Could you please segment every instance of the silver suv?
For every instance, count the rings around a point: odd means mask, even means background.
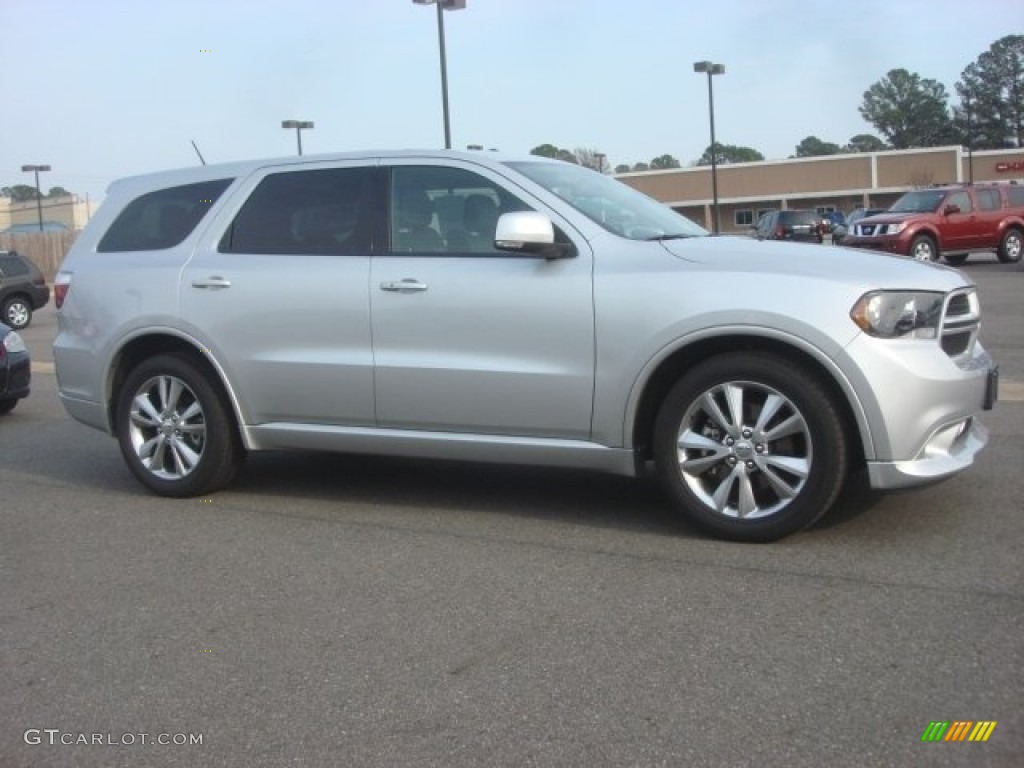
[[[673,503],[694,523],[718,537],[770,541],[801,529],[829,510],[850,470],[864,466],[874,488],[901,488],[951,476],[969,466],[988,440],[976,414],[994,404],[997,374],[978,340],[980,313],[975,287],[957,270],[847,249],[825,257],[797,244],[712,237],[679,214],[608,177],[564,162],[475,153],[405,151],[295,158],[201,167],[121,180],[76,242],[55,282],[61,328],[53,348],[62,402],[73,417],[116,436],[128,467],[145,486],[162,495],[186,497],[227,486],[248,450],[309,449],[584,468],[635,476],[653,463]]]

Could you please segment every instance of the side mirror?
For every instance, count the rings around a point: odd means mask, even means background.
[[[495,247],[500,250],[532,254],[548,259],[564,258],[574,255],[570,244],[555,242],[554,226],[549,217],[539,212],[528,211],[505,213],[499,217],[496,228]]]
[[[960,206],[955,204],[949,204],[944,207],[943,211],[945,215],[949,215],[958,213],[962,212]]]

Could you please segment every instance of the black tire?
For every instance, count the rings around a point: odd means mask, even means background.
[[[4,399],[0,401],[0,415],[6,414],[13,410],[16,405],[18,401],[17,399]]]
[[[844,485],[849,457],[848,441],[836,403],[812,373],[786,359],[767,353],[727,353],[704,362],[680,378],[663,402],[655,425],[654,452],[658,474],[670,497],[694,524],[719,538],[759,543],[776,540],[807,527],[828,511]],[[727,391],[734,396],[742,391],[739,420],[732,416],[736,400],[729,401]],[[688,470],[682,467],[684,460],[692,464]]]
[[[1024,251],[1024,233],[1020,230],[1015,228],[1011,228],[1006,230],[1000,242],[997,252],[997,256],[1000,261],[1004,263],[1015,263],[1020,262]]]
[[[968,254],[959,253],[961,254],[944,254],[943,259],[949,264],[955,266],[959,266],[965,263],[968,257]]]
[[[145,360],[129,373],[117,396],[115,429],[123,457],[137,479],[156,494],[174,497],[187,497],[206,494],[224,487],[232,480],[242,462],[244,451],[229,407],[218,382],[214,382],[195,363],[183,356],[167,354]]]
[[[32,307],[30,302],[22,296],[11,296],[3,303],[2,314],[2,321],[7,325],[15,330],[20,330],[28,326],[32,317]]]
[[[916,260],[931,262],[937,262],[940,257],[939,249],[934,239],[927,235],[918,235],[912,241],[908,255]]]

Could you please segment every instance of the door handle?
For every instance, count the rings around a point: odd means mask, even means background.
[[[219,276],[212,276],[205,279],[192,281],[192,287],[202,289],[218,290],[228,288],[232,285],[230,281]]]
[[[400,281],[385,281],[380,284],[380,289],[384,291],[404,293],[412,293],[426,291],[428,288],[427,284],[412,278],[406,278]]]

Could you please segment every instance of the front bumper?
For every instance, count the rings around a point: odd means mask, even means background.
[[[872,250],[891,254],[902,255],[906,255],[909,249],[908,245],[904,243],[896,236],[886,237],[859,237],[848,235],[843,238],[842,242],[843,246]]]
[[[910,340],[888,341],[859,336],[846,350],[863,378],[862,401],[870,427],[871,441],[865,447],[870,485],[877,489],[896,489],[931,483],[954,475],[970,467],[988,442],[988,431],[977,418],[981,412],[992,408],[997,397],[998,375],[996,366],[978,342],[969,356],[954,362],[934,340]]]

